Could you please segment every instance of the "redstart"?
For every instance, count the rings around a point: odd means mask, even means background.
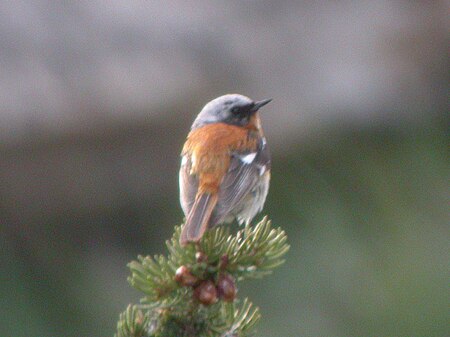
[[[245,96],[237,94],[229,94],[217,98],[207,103],[197,116],[188,135],[181,154],[182,158],[179,176],[181,206],[186,217],[186,221],[182,229],[180,240],[181,245],[185,245],[190,242],[198,242],[202,237],[206,229],[219,224],[232,222],[236,218],[239,223],[248,225],[258,212],[262,210],[269,189],[270,173],[270,155],[262,129],[258,111],[263,106],[269,103],[271,99],[256,102]]]

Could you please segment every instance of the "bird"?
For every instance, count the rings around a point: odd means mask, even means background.
[[[263,131],[258,111],[262,107],[269,103],[273,99],[266,99],[259,101],[254,101],[248,97],[238,94],[227,94],[214,99],[206,104],[194,120],[183,147],[181,154],[181,165],[179,173],[180,203],[186,219],[181,231],[180,240],[181,246],[199,242],[207,229],[220,224],[229,223],[235,219],[241,224],[249,225],[252,219],[262,210],[268,193],[271,174],[271,157]]]

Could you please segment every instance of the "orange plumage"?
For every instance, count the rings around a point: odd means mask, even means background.
[[[191,131],[188,136],[186,142],[182,151],[182,155],[187,155],[191,157],[192,164],[190,173],[198,176],[199,182],[199,188],[198,193],[202,193],[207,192],[212,193],[217,192],[221,182],[230,165],[230,153],[235,151],[246,152],[250,152],[255,151],[258,144],[258,136],[261,134],[253,127],[248,127],[244,128],[223,123],[216,123],[207,125],[201,128]]]

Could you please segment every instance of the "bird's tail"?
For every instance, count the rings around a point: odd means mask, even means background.
[[[194,203],[192,208],[187,217],[186,222],[183,226],[180,238],[180,244],[184,246],[185,245],[190,242],[198,242],[202,237],[204,233],[208,226],[209,221],[212,213],[217,203],[218,198],[217,193],[203,193],[198,195],[197,195]]]

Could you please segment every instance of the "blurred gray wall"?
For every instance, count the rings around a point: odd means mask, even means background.
[[[6,208],[25,216],[84,207],[97,207],[114,202],[124,192],[138,196],[155,193],[170,177],[158,172],[173,172],[182,139],[195,115],[208,100],[226,92],[239,92],[258,99],[273,96],[274,104],[264,117],[267,133],[274,148],[309,137],[332,124],[368,125],[419,122],[445,103],[447,39],[446,1],[235,1],[200,1],[194,4],[184,1],[61,1],[15,1],[0,3],[0,195]],[[163,140],[168,132],[177,142]],[[149,191],[143,181],[155,187]],[[107,191],[106,196],[95,191]]]

